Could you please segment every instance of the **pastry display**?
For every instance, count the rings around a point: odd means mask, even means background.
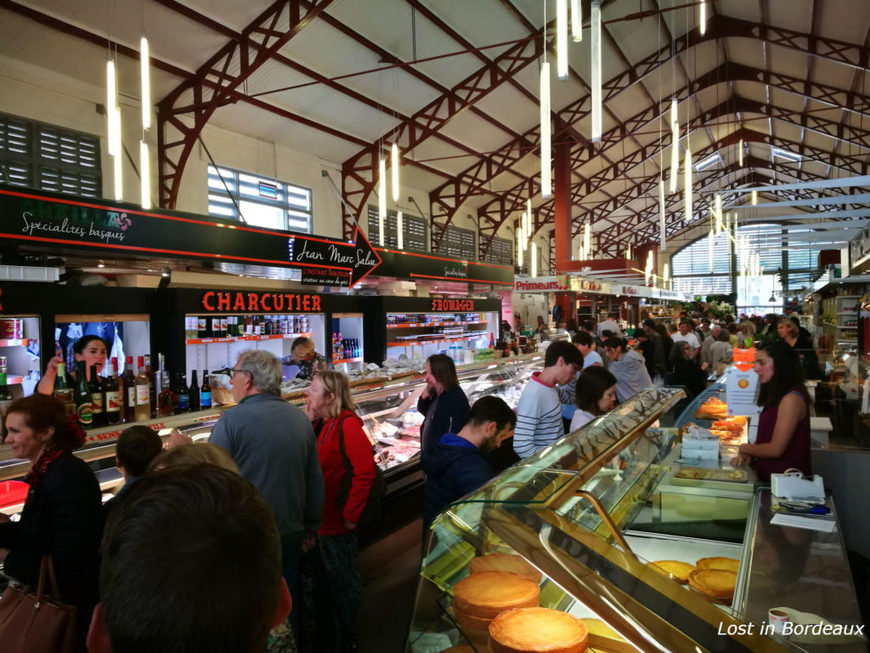
[[[473,558],[469,564],[469,572],[473,574],[485,571],[502,571],[514,573],[528,578],[536,583],[540,583],[542,578],[542,574],[523,558],[515,554],[501,553],[497,552]]]
[[[484,571],[467,576],[454,586],[453,608],[466,616],[488,619],[492,619],[507,609],[538,606],[540,589],[537,583],[525,577],[512,573],[500,571]]]
[[[733,482],[745,482],[747,479],[747,474],[745,470],[732,468],[705,468],[690,466],[681,466],[679,470],[673,475],[677,478],[700,480],[726,481]]]
[[[535,607],[510,610],[503,613],[493,620],[489,627],[490,647],[493,653],[583,653],[587,651],[588,633],[587,626],[580,620],[566,613],[548,608]]]
[[[706,419],[719,420],[727,417],[727,403],[716,397],[710,397],[700,406],[695,414],[695,418],[702,419]]]
[[[658,571],[665,572],[682,584],[688,582],[689,575],[696,569],[693,565],[681,561],[669,560],[648,562],[646,565]]]
[[[710,569],[698,568],[689,575],[689,585],[695,589],[713,598],[717,599],[730,601],[732,599],[736,583],[736,572],[719,569]]]
[[[717,569],[730,571],[736,573],[739,567],[739,560],[726,557],[706,557],[698,560],[696,564],[699,569]]]

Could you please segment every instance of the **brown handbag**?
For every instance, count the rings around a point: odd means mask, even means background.
[[[8,587],[0,598],[0,649],[5,653],[73,653],[76,649],[75,639],[76,631],[76,607],[60,603],[58,586],[50,556],[46,555],[42,558],[37,590],[35,594],[28,591],[24,586]],[[51,584],[51,594],[45,593],[45,582],[47,576]]]

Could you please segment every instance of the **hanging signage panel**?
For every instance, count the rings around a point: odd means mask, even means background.
[[[125,205],[113,206],[99,200],[78,200],[56,194],[15,190],[0,186],[0,238],[32,243],[53,244],[59,247],[89,250],[99,256],[110,252],[135,255],[153,255],[288,267],[299,267],[325,271],[316,283],[325,283],[321,279],[345,276],[352,286],[380,265],[380,259],[358,228],[354,243],[250,227],[237,223],[179,213],[144,211]]]
[[[451,259],[425,254],[409,253],[377,248],[381,262],[377,269],[377,275],[416,280],[440,280],[501,285],[513,285],[513,267]]]
[[[567,291],[571,290],[568,275],[558,275],[560,276],[527,277],[515,279],[513,291],[519,293],[539,293],[546,292]]]

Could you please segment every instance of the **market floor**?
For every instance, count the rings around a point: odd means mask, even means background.
[[[362,603],[359,622],[359,653],[399,653],[403,651],[413,609],[421,556],[422,520],[417,519],[360,552],[359,565],[363,586]]]

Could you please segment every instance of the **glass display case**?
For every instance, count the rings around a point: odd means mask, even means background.
[[[514,556],[541,576],[537,605],[567,613],[586,622],[591,650],[644,651],[799,651],[783,638],[769,634],[758,624],[747,624],[743,613],[750,562],[745,533],[752,529],[755,499],[750,478],[727,489],[695,483],[682,486],[674,481],[672,469],[680,454],[677,429],[659,428],[658,419],[684,396],[682,389],[651,388],[513,467],[441,513],[429,534],[406,651],[441,651],[462,643],[477,651],[488,651],[487,618],[467,619],[464,602],[458,613],[454,602],[456,585],[471,574],[472,561],[496,552]],[[730,559],[737,571],[724,571],[726,589],[706,584],[693,572],[691,587],[649,561],[678,561],[692,567],[713,560]]]

